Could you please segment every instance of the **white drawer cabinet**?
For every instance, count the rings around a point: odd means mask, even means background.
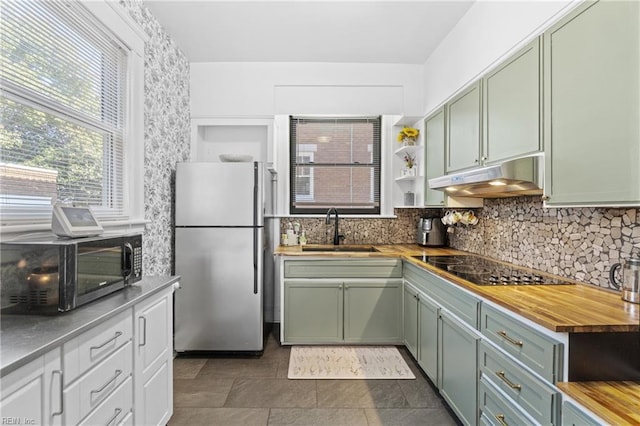
[[[117,387],[94,411],[79,424],[88,426],[99,425],[112,425],[133,424],[133,384],[130,375],[126,380]]]
[[[178,283],[169,285],[159,279],[150,279],[123,293],[103,298],[84,311],[70,312],[58,318],[28,318],[29,329],[40,326],[42,321],[58,321],[62,326],[52,332],[47,345],[51,350],[23,365],[24,357],[17,366],[11,369],[10,363],[2,366],[9,371],[4,372],[0,382],[0,416],[5,424],[70,425],[166,425],[173,412],[172,366],[173,356],[173,290],[179,287]],[[20,329],[3,329],[3,333],[12,340],[24,334]],[[114,304],[114,300],[127,300],[126,305]]]
[[[134,408],[135,424],[144,425],[167,424],[173,412],[173,372],[172,368],[173,354],[173,345],[172,341],[173,329],[173,290],[169,288],[151,297],[135,306],[134,311],[135,334],[134,351],[134,392],[135,404]]]
[[[131,377],[132,367],[132,357],[131,342],[129,341],[123,346],[66,388],[64,392],[65,404],[65,423],[70,424],[76,424],[109,397],[119,385]]]
[[[0,414],[3,424],[24,424],[47,425],[62,425],[62,378],[60,348],[57,348],[2,377],[1,384]]]
[[[131,308],[109,319],[100,325],[93,328],[63,344],[64,360],[65,384],[71,383],[84,372],[85,372],[106,358],[125,343],[131,340],[133,331],[131,313]]]

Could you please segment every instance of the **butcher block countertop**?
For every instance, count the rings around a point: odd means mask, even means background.
[[[478,286],[412,257],[417,256],[464,255],[469,253],[447,248],[426,248],[411,244],[400,245],[373,245],[377,252],[368,252],[302,251],[300,246],[281,246],[275,251],[275,255],[332,258],[382,258],[386,257],[401,258],[426,269],[472,292],[525,317],[546,328],[556,332],[576,333],[581,332],[624,332],[640,330],[640,305],[623,301],[619,293],[605,290],[590,285],[577,282],[573,285],[513,286]],[[616,425],[640,425],[640,382],[628,381],[570,382],[556,383],[559,389],[609,424]],[[310,247],[333,249],[331,245],[322,246],[318,245]],[[542,272],[541,275],[554,276]]]
[[[607,423],[613,425],[636,425],[640,424],[640,382],[623,381],[621,382],[572,382],[556,383],[559,389],[570,396],[576,401],[599,417]]]
[[[447,248],[426,248],[412,244],[372,245],[376,252],[322,251],[303,251],[301,246],[279,246],[275,252],[276,255],[333,258],[379,258],[390,257],[401,258],[426,269],[470,291],[512,311],[552,331],[573,333],[582,332],[624,332],[640,330],[640,305],[623,301],[619,293],[600,289],[588,284],[527,286],[479,286],[412,257],[417,256],[464,255],[469,253]],[[310,245],[312,249],[325,247],[329,250],[333,250],[334,246]],[[540,272],[541,275],[554,276]]]

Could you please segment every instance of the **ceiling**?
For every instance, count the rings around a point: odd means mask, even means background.
[[[275,1],[271,0],[197,0],[144,0],[145,4],[185,54],[190,62],[330,62],[423,64],[430,54],[472,5],[474,0],[352,1],[318,0],[314,1],[302,0]]]

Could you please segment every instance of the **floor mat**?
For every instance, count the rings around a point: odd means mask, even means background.
[[[393,347],[349,346],[293,346],[291,350],[288,374],[288,379],[415,379],[415,377],[402,357],[397,348]]]

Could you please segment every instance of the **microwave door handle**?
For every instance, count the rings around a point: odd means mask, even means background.
[[[133,273],[134,253],[131,243],[126,242],[128,243],[124,243],[124,258],[123,273],[125,282],[127,284]]]

